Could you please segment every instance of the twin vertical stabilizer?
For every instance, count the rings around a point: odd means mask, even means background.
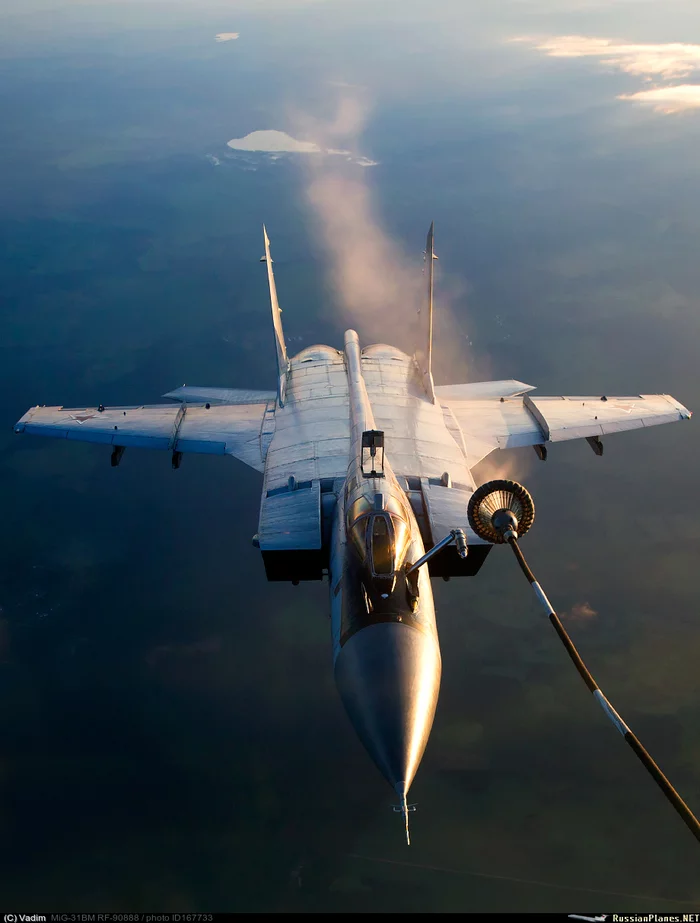
[[[261,260],[267,264],[267,270],[271,305],[275,337],[278,369],[278,401],[280,406],[284,406],[287,375],[289,364],[284,337],[281,315],[281,310],[279,306],[273,271],[273,263],[270,252],[270,242],[264,224],[263,226],[265,253]]]
[[[438,259],[434,252],[434,223],[431,223],[426,242],[425,259],[425,271],[427,278],[427,304],[425,308],[420,308],[418,312],[418,345],[415,355],[415,359],[419,369],[427,396],[432,403],[436,403],[432,370],[433,299],[434,269],[434,261]]]
[[[432,366],[433,309],[434,263],[438,258],[434,252],[434,223],[431,224],[427,237],[425,255],[425,270],[427,278],[427,293],[426,306],[418,310],[418,344],[414,357],[417,364],[428,400],[432,403],[436,403]],[[273,271],[273,262],[270,251],[270,242],[263,224],[265,253],[261,260],[266,263],[276,347],[278,370],[278,401],[280,406],[284,406],[286,385],[289,364],[284,337],[281,315]]]

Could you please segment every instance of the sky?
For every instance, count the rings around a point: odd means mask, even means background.
[[[495,549],[476,578],[434,584],[443,657],[442,689],[434,730],[414,786],[413,846],[407,851],[384,783],[354,736],[333,686],[326,584],[269,585],[251,537],[257,529],[260,476],[235,460],[191,456],[174,473],[166,455],[130,450],[117,470],[100,448],[13,436],[12,424],[33,404],[153,403],[180,384],[274,388],[275,356],[265,277],[260,265],[263,220],[269,231],[289,353],[321,341],[340,347],[344,328],[412,350],[411,318],[423,293],[422,252],[431,220],[437,229],[435,383],[516,377],[546,394],[670,393],[693,411],[700,407],[699,239],[700,11],[691,0],[499,0],[495,3],[340,0],[197,1],[10,0],[0,8],[0,385],[2,389],[0,570],[0,893],[33,910],[358,912],[577,911],[587,908],[693,913],[699,902],[696,844],[587,694],[505,551]],[[698,526],[693,488],[700,440],[693,422],[607,438],[602,459],[578,442],[555,446],[543,465],[529,449],[492,456],[475,475],[518,477],[536,498],[537,520],[527,539],[527,557],[602,689],[697,813],[700,809]]]

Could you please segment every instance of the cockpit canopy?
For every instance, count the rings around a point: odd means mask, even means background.
[[[399,571],[404,561],[411,537],[407,514],[400,501],[393,497],[377,494],[374,498],[364,495],[354,501],[349,507],[347,517],[347,530],[362,560],[367,562],[373,576],[382,577],[392,577]]]

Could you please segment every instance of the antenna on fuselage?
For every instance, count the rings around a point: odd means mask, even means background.
[[[410,845],[409,813],[416,811],[416,804],[407,804],[406,789],[405,783],[397,783],[396,788],[397,794],[399,794],[401,799],[401,804],[393,806],[393,812],[402,814],[404,818],[405,832],[407,845]]]

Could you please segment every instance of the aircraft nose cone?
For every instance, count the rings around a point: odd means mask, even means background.
[[[431,730],[438,697],[441,672],[441,661],[438,643],[434,636],[404,624],[391,622],[372,625],[357,632],[345,643],[336,660],[335,677],[339,693],[357,734],[383,775],[400,796],[408,791],[419,765]]]

